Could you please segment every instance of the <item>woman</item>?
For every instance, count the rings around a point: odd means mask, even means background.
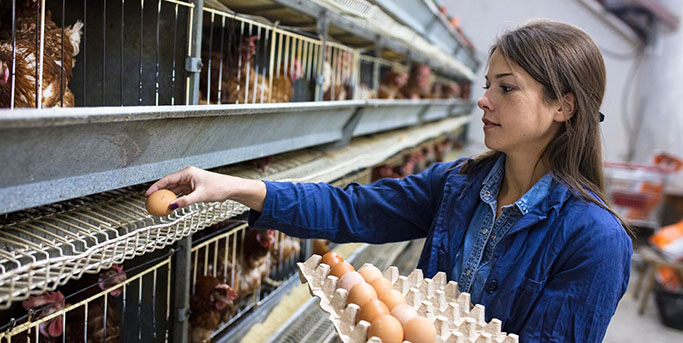
[[[472,302],[486,305],[487,321],[494,317],[502,320],[504,331],[519,334],[521,342],[601,342],[611,318],[628,284],[632,251],[631,241],[621,221],[604,203],[604,186],[601,167],[600,116],[599,109],[605,90],[605,66],[598,48],[582,30],[566,24],[543,21],[526,25],[503,35],[490,50],[485,92],[477,104],[483,111],[485,143],[492,151],[476,158],[436,164],[423,172],[403,179],[384,179],[365,186],[353,184],[343,189],[324,184],[300,184],[247,180],[208,172],[191,167],[165,177],[151,187],[147,194],[163,187],[185,195],[171,205],[172,209],[203,201],[235,200],[251,208],[249,223],[256,228],[274,228],[293,236],[325,238],[338,242],[362,241],[374,244],[427,237],[418,265],[429,278],[439,271],[447,272],[448,279],[458,281],[460,290],[472,293]]]

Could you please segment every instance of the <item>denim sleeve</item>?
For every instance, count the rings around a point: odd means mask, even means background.
[[[263,228],[276,229],[292,236],[304,238],[320,238],[329,239],[335,242],[354,242],[383,243],[409,240],[426,236],[440,201],[446,176],[450,171],[452,163],[438,163],[422,172],[402,179],[387,178],[367,185],[351,184],[344,189],[324,183],[304,183],[272,182],[266,181],[267,193],[262,213],[251,210],[248,223],[255,228]]]
[[[597,343],[602,342],[609,323],[616,310],[617,304],[625,292],[629,281],[631,257],[633,252],[631,240],[621,225],[614,225],[598,230],[583,229],[586,233],[577,238],[573,237],[569,238],[572,242],[569,247],[564,247],[569,256],[558,263],[562,264],[557,273],[551,274],[544,286],[537,301],[519,333],[520,342],[568,342]]]

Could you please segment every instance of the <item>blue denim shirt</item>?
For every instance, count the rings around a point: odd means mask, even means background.
[[[631,240],[618,219],[599,205],[582,199],[553,178],[548,195],[510,227],[492,252],[489,275],[480,301],[486,308],[486,320],[501,319],[504,332],[519,334],[520,342],[601,342],[619,301],[625,292],[629,280],[632,249]],[[460,174],[459,169],[468,160],[462,159],[454,162],[436,164],[421,173],[401,179],[383,179],[368,185],[352,184],[343,189],[324,183],[308,183],[266,182],[267,193],[262,212],[252,211],[249,216],[250,226],[257,228],[273,228],[295,237],[329,239],[336,242],[356,242],[383,243],[426,238],[424,247],[417,265],[428,279],[440,271],[445,272],[449,280],[455,280],[459,276],[455,261],[480,198],[483,181],[493,167],[492,163],[469,175]]]
[[[491,270],[491,260],[492,254],[497,244],[504,236],[507,231],[519,218],[528,213],[529,209],[536,206],[548,196],[552,179],[549,173],[543,176],[535,185],[513,204],[502,206],[500,216],[496,219],[497,198],[505,171],[505,155],[501,154],[484,181],[480,194],[480,201],[468,226],[464,241],[456,257],[454,275],[459,275],[458,282],[460,291],[470,293],[472,303],[479,303],[487,279]],[[488,291],[494,291],[494,286],[489,286]]]

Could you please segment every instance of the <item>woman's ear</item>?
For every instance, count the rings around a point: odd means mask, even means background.
[[[564,122],[570,119],[575,113],[575,106],[576,98],[573,93],[569,92],[564,95],[560,100],[559,106],[556,111],[553,119],[557,122]]]

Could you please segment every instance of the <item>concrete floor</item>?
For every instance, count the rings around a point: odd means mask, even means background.
[[[667,327],[661,324],[654,299],[654,294],[650,295],[648,304],[645,313],[641,316],[638,315],[639,300],[634,299],[633,294],[633,289],[638,275],[635,269],[632,271],[629,288],[619,304],[616,312],[607,331],[604,343],[658,343],[683,342],[683,330],[678,330]]]

